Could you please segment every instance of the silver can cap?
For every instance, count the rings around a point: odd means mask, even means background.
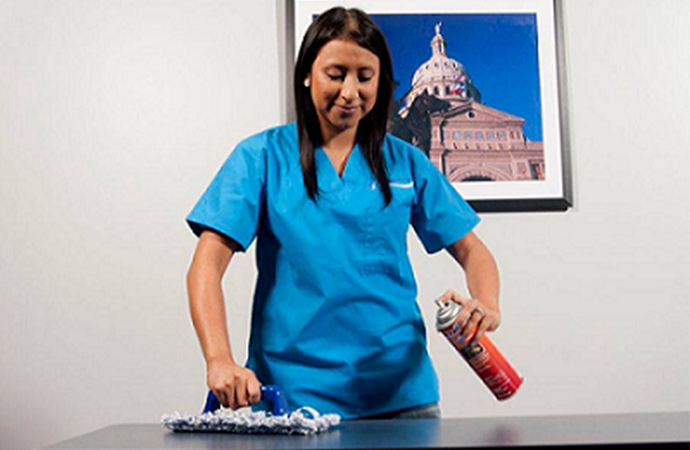
[[[436,325],[437,330],[442,330],[452,325],[456,320],[462,308],[462,305],[454,301],[450,300],[441,301],[437,300],[436,303],[439,308],[437,312]]]

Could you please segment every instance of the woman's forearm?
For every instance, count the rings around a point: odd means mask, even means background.
[[[499,312],[499,292],[500,288],[498,267],[494,258],[489,250],[486,246],[474,233],[471,233],[448,248],[449,253],[463,268],[466,275],[467,286],[472,298],[476,299],[486,306]]]
[[[467,286],[471,296],[495,311],[499,312],[499,277],[497,265],[494,258],[484,244],[480,242],[480,244],[472,248],[464,262],[463,268],[466,273]]]
[[[219,274],[200,268],[192,267],[188,273],[187,280],[191,317],[207,364],[215,360],[228,358],[234,363],[227,328],[226,316],[221,282],[222,278]]]
[[[230,261],[237,248],[237,244],[233,241],[212,231],[204,231],[201,235],[191,265],[187,274],[187,282],[190,311],[193,323],[207,364],[219,360],[229,360],[234,363],[227,328],[224,297],[222,290],[222,279]]]
[[[462,267],[466,275],[467,285],[471,298],[465,298],[453,290],[449,290],[440,298],[444,300],[451,299],[463,305],[458,319],[463,337],[467,339],[480,340],[486,331],[495,331],[501,323],[501,316],[499,308],[499,275],[496,262],[488,248],[484,244],[474,233],[470,233],[452,245],[448,249],[449,253]]]

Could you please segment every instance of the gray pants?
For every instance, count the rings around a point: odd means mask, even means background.
[[[441,412],[438,403],[432,403],[425,405],[419,406],[401,410],[394,411],[373,416],[363,417],[359,419],[371,420],[384,419],[441,419]]]

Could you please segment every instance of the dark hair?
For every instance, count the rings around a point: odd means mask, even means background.
[[[394,86],[391,55],[384,35],[368,14],[356,8],[346,9],[342,7],[334,7],[322,13],[307,29],[300,48],[294,72],[294,89],[301,164],[305,186],[309,197],[314,200],[318,193],[318,185],[316,173],[315,150],[323,143],[317,113],[311,97],[310,90],[302,84],[309,74],[320,49],[330,41],[336,39],[351,40],[379,57],[380,69],[376,103],[371,111],[359,121],[355,140],[360,144],[363,154],[381,189],[386,205],[390,203],[392,197],[382,149],[386,133]]]

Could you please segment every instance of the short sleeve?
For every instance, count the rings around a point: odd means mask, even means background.
[[[217,231],[235,240],[245,250],[249,247],[257,233],[264,200],[265,168],[264,153],[258,140],[250,138],[238,144],[223,165],[186,219],[193,233],[198,237],[205,228]]]
[[[428,253],[434,253],[453,244],[471,231],[480,221],[479,217],[471,207],[461,196],[448,180],[431,162],[421,151],[415,150],[415,156],[413,166],[416,192],[411,221],[414,229]]]

